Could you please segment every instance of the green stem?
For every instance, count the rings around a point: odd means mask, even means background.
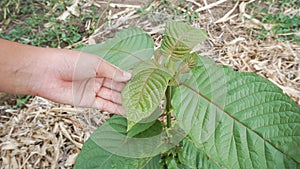
[[[171,103],[172,95],[171,86],[168,86],[166,92],[165,91],[166,101],[166,106],[167,122],[167,128],[170,128],[171,126],[171,111],[172,107]]]

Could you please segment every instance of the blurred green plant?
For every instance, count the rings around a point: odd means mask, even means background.
[[[2,0],[0,3],[0,21],[6,19],[10,18],[10,16],[18,14],[20,10],[19,5],[20,7],[20,0]]]
[[[25,105],[29,100],[31,97],[31,95],[26,95],[22,97],[23,96],[17,95],[16,96],[17,100],[16,98],[16,105],[17,107],[21,107]]]
[[[3,105],[8,108],[8,107],[17,108],[23,108],[28,101],[30,100],[31,96],[29,95],[17,95],[4,93],[0,93],[0,105]]]
[[[71,15],[66,19],[61,21],[56,18],[66,11],[68,6],[73,5],[71,0],[64,1],[62,0],[39,0],[41,1],[34,0],[32,1],[6,0],[0,2],[1,9],[0,12],[0,21],[1,25],[0,38],[18,42],[20,43],[33,45],[33,46],[63,47],[69,46],[80,41],[83,37],[88,36],[94,32],[96,25],[92,24],[88,27],[86,25],[87,21],[91,23],[99,18],[97,14],[97,7],[93,6],[89,7],[89,10],[83,10],[78,17]]]
[[[179,20],[191,23],[192,22],[196,19],[199,18],[199,13],[193,11],[191,3],[187,3],[185,0],[181,0],[177,3],[175,3],[169,0],[148,0],[148,3],[142,8],[137,9],[138,13],[139,12],[142,17],[146,16],[151,20],[161,22],[165,22],[166,20],[165,19],[171,20],[175,20],[179,19]],[[153,1],[158,1],[160,6],[156,7],[154,6],[150,6]]]
[[[300,32],[300,16],[293,12],[289,13],[286,11],[295,11],[299,10],[300,6],[300,1],[296,0],[284,0],[280,1],[272,0],[261,0],[248,5],[248,9],[259,12],[253,12],[253,17],[260,20],[263,24],[267,24],[271,25],[271,29],[267,29],[262,26],[261,32],[257,36],[258,38],[263,40],[269,35],[274,38],[289,41],[300,42],[300,36],[295,34]]]

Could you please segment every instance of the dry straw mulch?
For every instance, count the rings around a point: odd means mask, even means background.
[[[279,41],[275,39],[268,38],[264,41],[256,39],[253,35],[260,31],[260,21],[251,17],[245,7],[247,3],[253,3],[253,1],[238,1],[234,2],[229,0],[211,1],[198,1],[188,0],[185,5],[176,8],[185,12],[191,12],[196,11],[200,13],[200,18],[194,21],[192,25],[204,29],[208,32],[208,39],[205,44],[196,49],[204,56],[212,58],[218,63],[228,65],[239,71],[247,71],[254,72],[268,79],[281,88],[300,105],[300,45],[295,43]],[[0,168],[24,168],[28,169],[33,168],[72,168],[84,142],[96,128],[102,124],[110,115],[93,109],[81,109],[66,105],[62,105],[54,103],[39,97],[35,97],[21,109],[12,108],[7,105],[0,106],[0,151],[1,155],[0,164]],[[95,5],[103,10],[103,4],[108,12],[104,15],[108,20],[108,25],[102,24],[93,35],[81,41],[88,44],[99,43],[110,37],[119,30],[131,26],[136,26],[140,27],[146,31],[154,38],[156,46],[160,44],[164,27],[166,21],[172,19],[179,20],[183,20],[183,17],[175,17],[168,11],[163,9],[160,11],[155,10],[149,14],[142,17],[135,10],[143,6],[135,1],[130,0],[128,1],[114,1],[114,3],[109,3],[102,1],[94,1],[89,5]],[[159,1],[153,1],[146,10],[157,9],[161,5]],[[188,3],[192,5],[190,11],[186,11]],[[285,9],[290,11],[294,9]],[[268,27],[271,25],[263,25]]]
[[[1,114],[0,118],[1,126],[0,135],[1,159],[0,168],[65,168],[71,168],[75,162],[76,158],[82,147],[83,143],[97,127],[103,123],[108,116],[93,109],[85,109],[75,108],[65,105],[59,105],[39,97],[36,97],[31,100],[31,103],[27,104],[25,109],[20,110],[6,109],[4,106],[0,107]]]

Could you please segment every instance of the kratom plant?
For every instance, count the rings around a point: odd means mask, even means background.
[[[234,169],[241,168],[253,169],[262,168],[300,168],[300,107],[279,88],[267,80],[253,73],[245,72],[237,72],[226,66],[218,66],[211,60],[198,55],[193,50],[195,46],[203,42],[206,38],[205,32],[180,22],[171,22],[167,23],[161,46],[154,52],[154,43],[150,36],[139,28],[130,28],[117,33],[115,37],[102,44],[98,44],[82,48],[83,51],[99,55],[108,61],[126,70],[132,70],[133,77],[126,85],[122,92],[123,106],[126,112],[126,116],[114,115],[95,131],[85,143],[76,162],[75,168],[82,169],[97,168],[106,169],[117,168],[123,169],[192,168],[230,168]]]

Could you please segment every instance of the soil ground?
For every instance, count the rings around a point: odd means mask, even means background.
[[[108,113],[99,111],[94,109],[84,109],[55,103],[39,97],[33,97],[21,108],[13,106],[16,101],[14,97],[6,96],[0,103],[0,168],[72,168],[84,142],[96,128],[102,124],[109,117]],[[253,1],[236,1],[226,0],[222,3],[218,4],[216,0],[201,1],[195,1],[190,0],[175,8],[183,14],[196,11],[200,14],[198,18],[192,21],[191,25],[206,30],[208,34],[208,40],[196,50],[202,55],[213,59],[218,63],[228,65],[239,71],[243,71],[254,72],[268,79],[278,86],[300,105],[300,45],[292,42],[282,41],[268,37],[264,40],[260,40],[254,37],[261,31],[259,25],[260,21],[254,18],[247,18],[255,11],[248,11],[245,7],[247,3],[253,3]],[[156,46],[160,43],[165,23],[169,20],[184,20],[184,17],[176,16],[166,7],[159,1],[153,1],[148,8],[144,8],[144,14],[137,12],[137,8],[141,8],[147,3],[146,1],[126,0],[117,0],[109,2],[101,1],[90,1],[91,5],[96,5],[99,9],[99,13],[102,17],[99,21],[99,27],[92,35],[81,41],[87,44],[100,43],[111,37],[118,31],[127,27],[136,26],[141,28],[150,34],[155,41]],[[180,2],[173,0],[174,5]]]

